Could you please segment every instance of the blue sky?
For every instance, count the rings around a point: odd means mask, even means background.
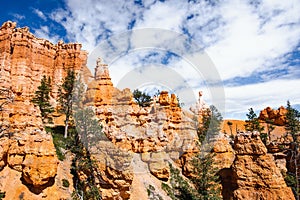
[[[111,36],[133,29],[150,28],[158,28],[170,30],[184,35],[189,38],[206,52],[214,64],[224,85],[225,97],[225,117],[232,118],[244,118],[249,106],[258,111],[267,106],[277,108],[281,105],[285,105],[287,100],[300,109],[300,94],[299,90],[300,78],[300,5],[298,0],[283,1],[279,0],[248,1],[240,0],[211,1],[205,0],[193,1],[171,0],[137,0],[133,1],[117,0],[113,1],[97,0],[28,0],[15,2],[2,0],[0,10],[1,14],[0,19],[2,23],[8,20],[16,21],[19,27],[28,26],[33,33],[39,37],[48,39],[54,43],[61,39],[67,42],[79,42],[83,44],[83,48],[89,52],[93,52],[97,45]],[[187,74],[184,78],[195,92],[199,90],[204,90],[205,100],[210,103],[209,91],[190,69],[189,64],[171,52],[157,52],[151,50],[138,52],[124,56],[113,63],[115,71],[110,71],[115,86],[123,75],[138,65],[157,64],[173,69],[180,74]]]

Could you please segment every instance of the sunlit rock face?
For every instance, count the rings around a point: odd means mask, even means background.
[[[1,191],[6,191],[6,197],[9,199],[17,199],[21,196],[25,199],[51,199],[70,198],[72,190],[67,190],[62,187],[61,181],[63,178],[67,179],[71,182],[70,170],[58,169],[61,165],[57,158],[51,135],[46,133],[41,118],[39,109],[30,102],[43,76],[45,75],[51,78],[52,84],[51,103],[55,106],[58,89],[58,85],[61,84],[68,70],[72,69],[78,72],[86,65],[87,53],[81,50],[81,44],[67,44],[60,42],[55,45],[44,39],[37,38],[31,33],[27,27],[23,28],[16,28],[16,23],[7,21],[0,28],[0,90],[6,92],[1,92],[0,99],[0,103],[6,102],[1,113],[1,124],[8,128],[1,133],[0,144],[0,187]]]
[[[51,135],[46,133],[40,115],[39,109],[30,102],[38,86],[43,75],[51,77],[52,83],[51,104],[56,105],[58,90],[58,86],[66,75],[68,69],[72,69],[81,74],[87,88],[82,104],[92,108],[95,112],[95,116],[103,126],[103,131],[106,139],[95,141],[88,149],[97,167],[95,173],[99,179],[97,186],[101,192],[103,199],[136,199],[135,193],[147,196],[147,191],[144,186],[146,182],[154,185],[164,195],[161,189],[161,181],[167,181],[170,176],[169,162],[180,168],[185,175],[192,176],[192,169],[190,162],[193,156],[198,153],[196,128],[209,106],[204,103],[201,91],[195,106],[191,108],[191,113],[180,108],[175,94],[170,94],[166,91],[162,91],[158,97],[153,97],[148,107],[140,107],[133,99],[132,92],[128,89],[120,90],[114,87],[110,77],[108,67],[101,59],[97,60],[95,73],[93,77],[86,66],[87,53],[81,50],[81,44],[67,44],[60,42],[55,45],[46,40],[37,38],[29,32],[29,28],[16,28],[16,24],[12,22],[5,22],[0,29],[0,89],[7,90],[12,100],[3,106],[4,111],[0,123],[8,128],[0,138],[0,191],[6,191],[6,199],[71,199],[71,195],[74,189],[70,172],[72,161],[72,155],[62,162],[57,159]],[[260,138],[258,133],[239,133],[233,142],[225,135],[219,134],[213,142],[210,151],[216,154],[215,159],[221,178],[223,199],[294,199],[291,189],[287,187],[273,157],[267,150]],[[285,111],[281,107],[278,112],[267,110],[261,113],[262,118],[273,118],[282,124]],[[83,181],[87,179],[89,175],[83,171],[77,170],[79,178]],[[62,186],[62,179],[67,179],[70,183],[69,189]],[[6,94],[0,94],[0,103],[8,101]],[[278,166],[284,166],[282,161]],[[55,121],[55,125],[61,124]]]
[[[247,132],[238,134],[235,139],[234,149],[236,154],[236,157],[232,166],[233,175],[235,184],[237,189],[233,191],[233,195],[234,199],[277,199],[295,199],[291,189],[287,186],[281,173],[279,168],[277,168],[273,155],[268,153],[266,147],[261,141],[260,136],[258,132]]]
[[[268,107],[264,109],[260,112],[259,119],[264,121],[268,120],[273,122],[274,125],[284,126],[286,123],[286,116],[287,111],[285,107],[282,106],[277,109],[278,110],[271,109],[273,108]]]

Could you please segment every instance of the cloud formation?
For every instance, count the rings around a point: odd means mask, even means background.
[[[284,1],[278,0],[249,1],[235,0],[228,0],[215,3],[211,1],[183,1],[179,0],[165,1],[152,0],[128,1],[121,1],[87,0],[83,3],[79,0],[65,0],[65,8],[56,9],[50,15],[51,19],[65,28],[67,40],[83,43],[84,47],[91,53],[98,43],[106,39],[111,35],[133,29],[146,28],[160,28],[175,31],[186,35],[199,45],[202,49],[206,51],[214,63],[225,85],[227,116],[237,116],[246,111],[249,106],[260,109],[264,106],[273,106],[277,107],[282,104],[289,98],[292,103],[300,104],[300,95],[295,93],[300,75],[299,71],[300,17],[300,5],[297,0]],[[147,58],[147,53],[130,56],[114,64],[129,70],[138,62],[153,63],[155,59],[168,66],[174,65],[174,69],[182,69],[182,73],[188,73],[191,66],[179,59],[174,59],[164,63],[161,53]],[[199,84],[191,72],[189,81],[195,90],[199,90],[203,85]],[[113,81],[122,75],[118,72],[112,72]],[[47,29],[39,34],[47,34]],[[44,15],[39,15],[38,9],[36,12],[42,19]]]
[[[33,11],[34,15],[35,14],[40,18],[45,21],[47,20],[47,18],[43,12],[38,9],[34,8]]]

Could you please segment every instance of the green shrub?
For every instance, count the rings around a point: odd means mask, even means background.
[[[5,193],[7,192],[4,192],[0,191],[0,200],[4,198],[5,198]]]
[[[70,184],[68,180],[66,179],[62,179],[62,183],[63,187],[67,187],[65,188],[69,187]]]
[[[56,151],[57,156],[60,161],[63,161],[65,158],[65,154],[64,156],[63,150],[68,150],[71,145],[72,141],[72,137],[66,138],[65,139],[63,134],[64,132],[64,127],[57,126],[59,127],[49,128],[51,127],[46,127],[46,131],[51,133],[52,135],[53,141]],[[69,129],[69,132],[73,131],[71,130],[73,129]]]
[[[151,98],[151,96],[150,96],[144,92],[142,92],[137,89],[133,91],[133,96],[135,100],[138,104],[140,106],[145,107],[150,106]]]

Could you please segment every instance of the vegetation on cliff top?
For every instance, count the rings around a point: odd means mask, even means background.
[[[133,96],[135,100],[138,104],[140,106],[145,107],[150,105],[151,100],[151,96],[147,94],[146,93],[141,91],[137,89],[136,88],[133,92]]]

